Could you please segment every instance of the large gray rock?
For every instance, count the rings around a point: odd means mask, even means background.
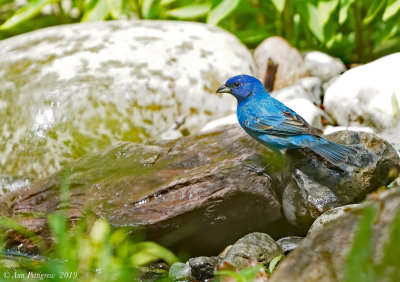
[[[342,131],[333,133],[327,136],[328,139],[338,143],[356,146],[360,151],[350,162],[339,167],[333,166],[322,160],[318,161],[319,157],[311,159],[304,158],[303,154],[312,154],[306,151],[290,151],[289,155],[292,160],[292,180],[284,190],[282,200],[284,213],[289,222],[305,231],[309,228],[316,218],[329,209],[361,201],[369,193],[380,187],[390,184],[397,176],[400,169],[400,159],[395,149],[386,141],[371,133],[361,132]]]
[[[308,235],[299,247],[282,260],[274,271],[269,281],[274,282],[288,281],[303,282],[324,281],[328,282],[345,281],[400,281],[400,270],[398,242],[398,235],[400,224],[400,188],[394,188],[382,193],[372,195],[370,199],[360,205],[347,208],[342,216],[328,223],[322,228]],[[362,234],[358,231],[363,228]]]
[[[210,120],[233,113],[235,109],[235,100],[227,95],[216,95],[215,90],[228,78],[239,73],[253,74],[255,68],[251,54],[236,37],[217,27],[198,23],[163,21],[108,21],[60,26],[43,29],[0,41],[0,173],[37,178],[46,176],[60,169],[62,165],[87,153],[95,151],[122,140],[138,142],[152,138],[156,138],[173,125],[177,117],[186,116],[185,127],[194,133]]]
[[[400,108],[400,85],[398,82],[398,74],[400,71],[400,53],[396,53],[384,57],[365,65],[353,68],[347,71],[342,75],[331,85],[327,88],[324,98],[324,107],[337,121],[339,125],[362,126],[369,126],[378,130],[382,130],[394,127],[397,125]]]

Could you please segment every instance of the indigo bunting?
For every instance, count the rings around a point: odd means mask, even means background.
[[[238,103],[237,110],[237,117],[240,124],[245,131],[252,137],[262,144],[267,146],[276,152],[282,149],[308,148],[334,165],[338,166],[349,160],[349,156],[354,155],[358,152],[355,148],[335,143],[320,136],[319,130],[310,126],[302,117],[279,101],[270,96],[265,89],[262,83],[257,79],[248,75],[239,75],[231,78],[217,90],[217,93],[230,93],[236,98]]]

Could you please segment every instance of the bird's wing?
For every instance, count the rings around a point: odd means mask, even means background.
[[[248,111],[244,120],[243,125],[250,130],[272,135],[282,135],[286,136],[291,135],[297,135],[308,134],[316,136],[320,136],[318,130],[312,127],[299,115],[290,109],[285,106],[285,108],[273,113],[269,112],[261,111],[256,111],[257,113],[252,112]]]

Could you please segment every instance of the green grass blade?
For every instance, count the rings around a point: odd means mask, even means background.
[[[17,221],[11,218],[5,217],[0,217],[0,229],[1,227],[5,228],[9,228],[21,234],[27,238],[29,238],[40,250],[44,250],[44,246],[45,246],[44,242],[33,232],[24,226],[22,225]]]
[[[131,260],[133,265],[139,266],[144,265],[148,263],[157,259],[162,259],[171,265],[179,260],[172,252],[158,244],[153,242],[145,241],[147,242],[141,242],[137,244],[138,252],[131,256]]]
[[[105,19],[109,14],[109,12],[107,4],[107,0],[98,0],[92,9],[87,10],[84,14],[81,21],[84,22],[90,22],[99,21]]]
[[[275,7],[278,11],[280,13],[282,13],[284,9],[286,0],[271,0]]]
[[[220,3],[209,12],[207,19],[207,23],[216,25],[222,20],[233,12],[238,6],[240,2],[240,0],[224,0]]]
[[[345,273],[345,277],[344,281],[348,282],[361,281],[366,282],[371,281],[375,281],[375,274],[372,262],[372,228],[375,218],[377,211],[374,205],[370,205],[365,208],[361,218],[354,236],[352,247],[347,257]]]
[[[398,13],[399,10],[400,12],[400,1],[396,0],[398,1],[395,1],[386,7],[386,8],[383,15],[383,21],[385,21],[389,19]]]
[[[31,18],[38,14],[42,8],[46,5],[57,1],[55,0],[33,0],[35,1],[31,1],[26,5],[14,13],[15,14],[0,26],[0,30],[5,30],[10,29]]]
[[[180,19],[192,19],[204,16],[210,11],[210,5],[208,4],[193,4],[195,5],[191,5],[185,6],[167,11],[166,10],[166,15],[172,17]]]
[[[282,259],[283,255],[280,255],[276,257],[269,263],[267,271],[270,275],[272,273],[276,266],[279,262]]]
[[[383,258],[381,262],[377,267],[377,273],[379,278],[383,281],[400,281],[400,250],[399,246],[400,230],[400,209],[399,207],[396,213],[391,227],[389,239],[384,248],[384,254]]]

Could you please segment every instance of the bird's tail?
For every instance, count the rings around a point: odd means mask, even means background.
[[[314,146],[310,147],[310,149],[328,161],[334,165],[338,166],[344,163],[349,160],[349,156],[354,156],[359,152],[356,148],[344,145],[339,144],[325,139],[326,143],[319,144]]]

